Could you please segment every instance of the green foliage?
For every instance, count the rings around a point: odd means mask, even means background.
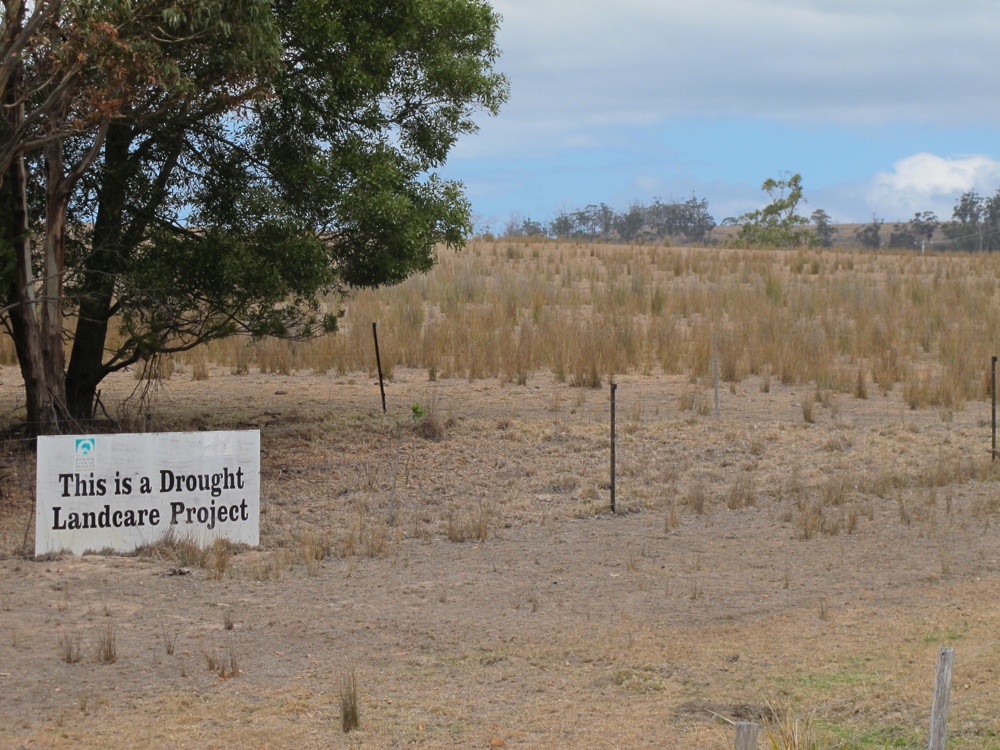
[[[799,204],[804,202],[801,176],[797,174],[786,176],[777,180],[770,178],[763,183],[761,188],[769,197],[770,203],[762,209],[744,214],[736,220],[741,224],[737,242],[740,247],[773,247],[792,248],[812,243],[815,239],[815,235],[807,226],[810,220],[796,213]]]
[[[952,221],[942,225],[943,234],[950,240],[949,246],[959,249],[974,251],[1000,251],[1000,190],[991,197],[980,196],[974,191],[970,191],[960,196],[953,211]]]
[[[411,407],[411,417],[414,422],[418,421],[424,418],[428,413],[426,408],[422,407],[419,403],[414,403]]]
[[[912,219],[906,224],[895,223],[889,239],[889,248],[923,248],[925,244],[930,242],[938,222],[937,216],[932,212],[927,211],[915,213]]]
[[[704,243],[716,224],[709,212],[707,200],[693,197],[683,202],[671,200],[665,203],[656,198],[649,206],[635,201],[624,214],[617,214],[604,203],[597,205],[592,204],[570,213],[561,211],[545,228],[532,221],[532,232],[526,231],[528,222],[519,228],[516,223],[508,228],[508,235],[547,234],[551,236],[593,240],[598,239],[623,241],[627,242],[635,240],[676,241],[691,243]]]
[[[146,25],[118,25],[132,35],[120,43],[146,60],[144,87],[126,91],[127,119],[108,108],[104,147],[69,199],[64,308],[77,318],[66,381],[71,412],[82,419],[92,416],[97,385],[107,374],[159,353],[179,351],[231,334],[300,337],[335,328],[338,312],[321,302],[327,295],[395,283],[434,266],[436,246],[460,247],[471,230],[470,207],[460,184],[435,174],[460,136],[475,132],[474,115],[482,110],[495,115],[508,95],[507,78],[494,71],[499,17],[484,0],[272,0],[180,0],[127,3],[107,0],[66,5],[109,13],[132,13]],[[88,123],[64,140],[69,163],[95,138]],[[121,345],[105,351],[110,320],[120,321]],[[5,251],[0,248],[0,291],[12,287]],[[44,165],[38,158],[30,164],[37,185]],[[40,226],[44,218],[43,200],[34,214]],[[96,83],[87,96],[103,95]]]
[[[884,221],[873,214],[871,222],[857,229],[855,233],[855,238],[864,248],[878,250],[881,246],[882,242],[881,237],[881,228],[884,223]]]
[[[833,243],[833,239],[839,232],[838,228],[831,224],[831,217],[822,209],[818,209],[812,212],[810,219],[815,227],[816,240],[821,247],[831,247]]]

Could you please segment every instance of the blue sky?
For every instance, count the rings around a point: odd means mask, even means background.
[[[990,0],[625,0],[615,3],[586,0],[494,0],[493,5],[504,18],[498,40],[504,53],[497,66],[511,78],[511,100],[496,119],[480,116],[481,132],[460,141],[441,173],[464,182],[480,227],[499,227],[513,216],[548,220],[557,212],[603,201],[621,210],[634,200],[706,198],[717,221],[764,205],[761,182],[789,171],[802,173],[808,211],[823,207],[837,222],[866,221],[873,213],[892,222],[929,209],[948,219],[957,196],[971,188],[990,195],[1000,186],[1000,3]]]

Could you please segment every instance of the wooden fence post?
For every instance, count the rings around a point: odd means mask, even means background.
[[[754,722],[738,722],[736,725],[735,750],[757,750],[758,746],[758,739],[759,727]]]
[[[945,750],[947,730],[947,723],[950,700],[950,689],[954,649],[949,647],[943,647],[939,651],[931,716],[929,750]]]

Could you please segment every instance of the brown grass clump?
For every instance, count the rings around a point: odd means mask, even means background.
[[[208,351],[206,347],[199,347],[193,357],[191,363],[193,381],[203,381],[209,379],[209,370]]]
[[[818,750],[828,746],[819,736],[813,724],[811,717],[797,717],[790,710],[783,716],[775,714],[773,718],[765,717],[764,731],[766,736],[767,747],[771,750]]]
[[[174,656],[178,634],[176,632],[172,633],[168,631],[165,627],[161,625],[161,631],[160,635],[164,645],[165,651],[168,656]]]
[[[219,579],[223,578],[229,570],[234,546],[230,540],[219,538],[213,541],[210,548],[210,554],[206,556],[206,563],[212,578]]]
[[[318,575],[319,565],[329,554],[332,546],[329,534],[309,529],[301,532],[293,537],[298,548],[302,561],[306,566],[308,575],[313,576]]]
[[[287,554],[285,550],[279,550],[269,553],[254,553],[241,569],[242,573],[251,580],[260,582],[281,580],[283,572],[288,568]]]
[[[349,530],[341,537],[340,550],[340,556],[348,558],[358,556],[370,558],[389,556],[391,548],[391,539],[389,527],[385,521],[377,517],[366,506],[359,504]]]
[[[341,720],[341,728],[345,734],[360,727],[360,717],[356,676],[354,668],[349,668],[341,675],[339,687],[339,700]]]
[[[811,424],[815,422],[815,417],[814,410],[815,404],[814,397],[810,394],[807,395],[802,398],[802,406],[803,418],[805,422]]]
[[[78,663],[81,659],[81,638],[80,634],[72,635],[68,633],[64,633],[61,637],[58,644],[58,652],[60,660],[68,664]]]
[[[227,642],[225,648],[221,649],[215,646],[207,647],[202,650],[203,657],[205,658],[207,669],[212,672],[216,672],[222,680],[238,677],[241,673],[238,653],[231,637]]]
[[[106,627],[99,631],[98,636],[96,655],[96,662],[104,664],[111,664],[117,662],[117,643],[115,627],[113,623],[109,623]]]
[[[462,512],[455,508],[449,509],[447,517],[446,535],[449,541],[459,543],[471,540],[484,542],[488,540],[490,527],[494,513],[492,504],[481,500],[475,508]]]
[[[201,545],[190,536],[177,535],[172,527],[157,541],[136,548],[135,554],[140,557],[146,557],[173,562],[185,567],[192,567],[205,568],[208,564],[210,556],[210,548]]]
[[[684,499],[684,504],[693,511],[699,515],[704,513],[709,499],[708,491],[704,482],[699,480],[695,482],[690,486]]]
[[[741,471],[734,482],[730,489],[726,499],[727,508],[731,510],[737,510],[752,507],[756,504],[757,498],[752,475],[747,471]]]
[[[444,438],[446,434],[444,422],[439,415],[432,413],[428,413],[412,424],[410,429],[413,434],[424,439],[435,440],[439,440]]]
[[[675,502],[671,502],[664,518],[664,531],[668,532],[679,527],[680,523],[677,511],[677,506]]]

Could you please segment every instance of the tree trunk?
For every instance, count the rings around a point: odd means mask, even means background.
[[[37,345],[39,328],[31,274],[31,257],[27,210],[26,183],[26,170],[23,158],[16,158],[6,176],[10,183],[10,234],[15,253],[15,276],[9,297],[14,306],[10,312],[11,328],[25,389],[28,431],[36,435],[45,416],[51,412],[47,390],[44,386],[44,381],[41,351]]]
[[[97,389],[103,378],[123,363],[107,364],[106,338],[115,300],[115,279],[130,265],[132,252],[141,244],[156,205],[164,199],[167,185],[177,165],[184,143],[180,137],[172,136],[159,143],[166,155],[148,193],[145,205],[130,205],[130,176],[145,166],[142,149],[134,150],[135,129],[125,123],[115,123],[109,127],[104,143],[102,173],[97,199],[98,208],[92,238],[91,252],[87,255],[79,281],[80,294],[78,319],[66,377],[68,408],[75,419],[93,419],[95,414]]]
[[[10,302],[15,305],[10,312],[11,328],[25,388],[28,432],[33,435],[62,431],[65,402],[62,370],[53,378],[53,363],[49,362],[43,340],[43,326],[38,317],[38,303],[33,274],[27,205],[27,172],[23,156],[19,155],[12,163],[4,178],[10,181],[8,197],[10,201],[9,226],[7,230],[12,241],[15,259],[14,278],[9,295]],[[11,74],[5,94],[8,132],[16,132],[24,117],[24,105],[21,101],[22,78],[20,69]]]
[[[80,280],[79,314],[66,376],[67,402],[71,415],[78,420],[89,420],[95,417],[97,387],[110,370],[105,364],[107,332],[114,298],[115,279],[126,260],[121,256],[131,248],[132,237],[126,237],[123,224],[129,184],[128,173],[133,167],[129,160],[133,136],[131,128],[123,124],[116,124],[110,127],[104,144],[102,178],[97,197],[98,209],[93,231],[91,251],[85,261]]]
[[[63,277],[65,248],[64,234],[69,195],[63,183],[63,141],[56,141],[45,148],[47,193],[46,202],[46,225],[44,245],[40,330],[39,335],[45,383],[51,394],[53,403],[62,413],[57,416],[61,420],[70,418],[66,407],[65,372],[65,353],[63,339]]]

